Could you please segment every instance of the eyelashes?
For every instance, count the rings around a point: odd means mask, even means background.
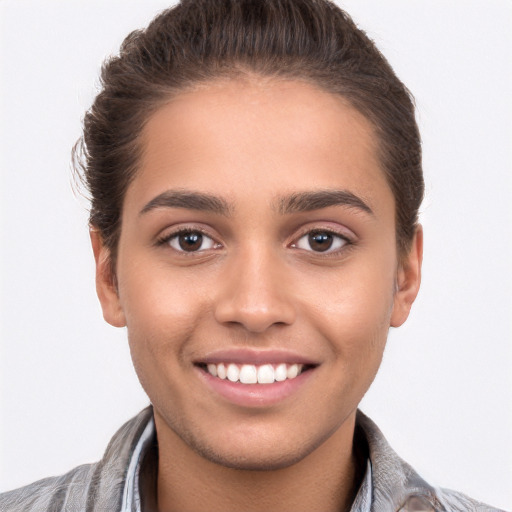
[[[199,232],[191,231],[172,236],[168,243],[173,248],[178,251],[191,252],[212,249],[215,247],[215,242],[209,237]]]
[[[331,253],[339,251],[346,245],[351,243],[347,237],[333,231],[321,229],[314,229],[303,235],[296,241],[298,242],[292,244],[291,247],[308,251],[308,250],[320,253]]]
[[[202,230],[195,228],[186,228],[171,233],[157,240],[158,246],[168,245],[177,252],[188,253],[196,253],[214,249],[219,249],[223,246],[216,241]]]
[[[157,246],[168,246],[179,255],[188,256],[204,255],[223,248],[223,244],[218,241],[203,229],[196,227],[184,227],[175,230],[161,237],[157,241]],[[324,255],[327,256],[335,255],[342,252],[355,243],[353,239],[332,229],[322,228],[313,228],[303,231],[301,235],[296,236],[288,246],[290,248],[301,251],[308,252],[320,256]]]

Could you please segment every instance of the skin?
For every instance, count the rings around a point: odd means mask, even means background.
[[[376,139],[371,124],[343,100],[304,82],[255,79],[212,83],[178,95],[152,115],[140,137],[144,151],[139,172],[127,190],[123,206],[115,285],[109,270],[109,254],[94,228],[90,233],[97,264],[97,288],[106,321],[116,326],[127,326],[134,367],[154,407],[159,447],[158,510],[347,510],[360,483],[352,448],[356,408],[378,371],[390,326],[399,327],[406,319],[419,288],[422,246],[421,228],[417,230],[409,254],[397,257],[394,199],[376,155]],[[206,385],[197,364],[219,349],[285,350],[316,363],[308,378],[293,394],[271,405],[246,407],[229,402]],[[292,194],[339,190],[351,193],[372,211],[348,203],[304,210],[283,212],[279,205]],[[181,206],[147,205],[164,192],[183,191],[212,195],[227,204],[225,213]],[[186,228],[202,231],[204,240],[198,251],[180,251],[178,231]],[[333,249],[322,252],[311,246],[307,235],[313,230],[332,233]]]

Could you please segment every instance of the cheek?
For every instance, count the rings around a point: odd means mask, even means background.
[[[121,305],[126,316],[128,328],[137,328],[137,325],[145,324],[150,330],[159,329],[168,330],[168,324],[173,325],[173,330],[181,331],[188,328],[191,323],[209,307],[207,290],[210,285],[211,278],[205,281],[205,276],[191,270],[187,272],[181,269],[177,271],[171,266],[161,262],[138,260],[134,257],[129,264],[119,272],[119,293]]]
[[[329,340],[332,352],[337,355],[343,355],[342,360],[351,361],[359,360],[363,361],[373,357],[379,358],[386,341],[393,305],[395,275],[393,262],[360,260],[354,261],[331,273],[322,280],[309,288],[317,291],[310,295],[308,308],[311,320],[323,337]]]
[[[184,370],[189,341],[194,337],[198,319],[204,309],[198,297],[193,301],[191,290],[187,293],[178,291],[179,287],[168,283],[162,279],[134,280],[125,288],[126,298],[123,304],[127,321],[128,339],[133,365],[142,386],[154,403],[172,403],[174,407],[179,407],[181,403],[177,388],[169,386],[170,382],[181,379]]]
[[[119,277],[119,294],[122,308],[125,315],[132,358],[140,379],[144,380],[142,373],[160,373],[147,370],[154,367],[161,368],[165,374],[165,368],[184,359],[183,354],[201,319],[206,317],[211,309],[211,302],[207,290],[209,283],[190,274],[174,272],[167,266],[153,263],[143,264],[133,258],[130,265],[121,270]]]

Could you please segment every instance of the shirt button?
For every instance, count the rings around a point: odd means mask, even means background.
[[[410,496],[405,503],[399,510],[398,512],[436,512],[435,509],[430,501],[424,497],[416,495],[417,496]]]

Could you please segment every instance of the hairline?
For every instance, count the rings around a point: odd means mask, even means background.
[[[382,129],[369,114],[368,110],[361,107],[351,98],[345,83],[341,80],[341,87],[330,87],[311,71],[306,71],[298,66],[290,65],[282,70],[266,71],[262,69],[258,69],[257,62],[252,65],[242,60],[226,63],[209,76],[192,78],[179,86],[155,85],[154,90],[158,91],[146,103],[147,109],[138,111],[141,121],[139,130],[133,140],[127,143],[131,148],[134,159],[121,203],[117,225],[108,242],[99,229],[102,239],[107,243],[112,260],[111,265],[112,270],[115,274],[117,254],[122,227],[122,217],[127,190],[140,170],[144,152],[144,137],[145,127],[155,113],[181,95],[203,90],[214,85],[228,84],[234,80],[248,84],[255,83],[263,85],[269,81],[280,82],[297,82],[309,85],[319,90],[334,96],[345,105],[353,109],[367,121],[373,133],[371,138],[374,143],[373,149],[377,163],[384,176],[393,196],[394,204],[395,239],[398,257],[404,257],[410,249],[412,239],[403,240],[398,231],[399,225],[397,214],[397,199],[394,188],[391,182],[392,173],[387,171],[384,138],[380,133]],[[99,227],[90,222],[91,227],[98,229]]]

